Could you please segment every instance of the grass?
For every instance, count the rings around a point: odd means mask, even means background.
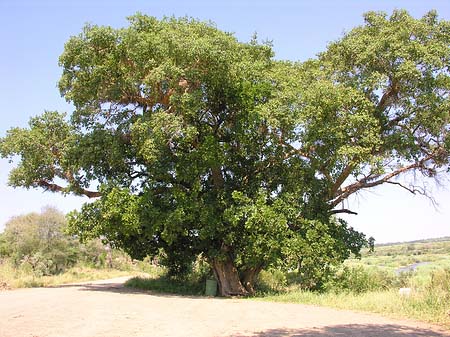
[[[47,276],[37,276],[29,270],[25,268],[16,268],[10,263],[7,262],[0,264],[0,286],[2,285],[12,289],[18,288],[41,287],[94,280],[105,279],[136,274],[136,272],[126,270],[106,269],[101,269],[84,266],[76,266],[67,270],[63,273],[57,275]]]
[[[164,275],[148,277],[137,276],[130,279],[125,283],[125,287],[146,290],[154,291],[154,292],[171,294],[186,295],[200,296],[204,294],[204,284],[200,282],[196,281],[188,280],[183,280],[171,279]]]
[[[347,291],[339,291],[332,289],[323,293],[300,290],[296,287],[285,287],[284,291],[278,291],[278,294],[260,294],[256,300],[298,303],[317,305],[359,311],[373,312],[396,318],[403,318],[414,319],[440,325],[450,330],[450,240],[448,239],[436,242],[429,241],[376,246],[375,252],[363,251],[362,259],[350,259],[345,262],[345,266],[352,268],[361,268],[366,271],[370,281],[375,283],[386,282],[387,286],[358,293],[353,287]],[[394,270],[418,262],[430,262],[419,267],[409,275],[396,275]],[[407,297],[399,295],[398,287],[410,287],[413,291],[411,295]],[[375,276],[386,274],[385,278],[377,280]]]
[[[378,246],[373,254],[365,250],[361,259],[350,259],[345,262],[345,266],[359,273],[349,273],[348,289],[337,284],[323,292],[316,292],[300,290],[298,285],[289,285],[288,275],[276,270],[262,272],[260,276],[261,285],[266,285],[265,293],[260,293],[251,299],[269,301],[299,303],[332,307],[342,309],[377,313],[396,318],[409,318],[437,324],[450,330],[450,240],[438,242],[421,242]],[[115,277],[146,272],[149,277],[135,277],[126,282],[125,286],[157,292],[184,295],[203,295],[204,291],[206,274],[200,269],[184,279],[168,278],[163,269],[152,266],[148,263],[141,263],[136,266],[128,265],[124,270],[100,269],[83,266],[74,267],[61,274],[53,276],[37,276],[26,268],[14,268],[12,264],[4,261],[0,266],[0,289],[3,281],[13,288],[47,286]],[[395,275],[396,269],[418,262],[431,262],[421,266],[411,275]],[[407,297],[399,295],[397,287],[410,286],[413,290],[412,295]],[[360,285],[362,290],[357,290]]]
[[[203,296],[205,291],[206,280],[212,277],[210,267],[202,257],[199,257],[194,263],[190,272],[182,277],[170,277],[167,270],[164,268],[153,268],[149,273],[147,270],[147,277],[139,276],[129,279],[125,284],[126,287],[152,291],[160,293],[195,296]]]
[[[298,303],[317,305],[349,310],[371,312],[395,318],[403,318],[419,320],[439,325],[450,330],[450,240],[443,242],[433,242],[395,245],[378,247],[374,253],[364,252],[361,259],[350,259],[344,263],[349,268],[356,268],[358,273],[350,273],[349,289],[330,288],[324,292],[316,292],[300,290],[298,285],[289,285],[289,277],[283,272],[276,270],[263,271],[260,275],[259,284],[260,290],[267,291],[249,299],[268,301]],[[166,277],[163,271],[148,278],[136,277],[125,283],[128,287],[167,293],[185,295],[202,295],[204,290],[204,279],[198,276],[192,275],[185,280],[176,280]],[[396,269],[417,262],[430,262],[429,264],[421,266],[413,273],[401,275],[394,274]],[[413,290],[411,295],[407,297],[399,295],[398,287],[410,286]],[[358,286],[363,290],[358,290]]]
[[[347,293],[335,293],[331,292],[323,293],[297,290],[286,293],[255,298],[257,300],[280,302],[298,303],[324,306],[357,311],[363,311],[377,313],[396,318],[404,318],[420,320],[440,325],[446,328],[450,328],[450,317],[448,313],[449,308],[448,303],[445,303],[443,298],[436,296],[431,296],[421,293],[414,293],[409,297],[399,295],[398,290],[378,291],[362,293],[363,294]]]
[[[390,270],[394,270],[414,263],[423,262],[431,262],[434,267],[450,267],[450,237],[446,240],[440,241],[431,241],[415,242],[376,246],[375,250],[372,254],[367,250],[363,250],[361,259],[350,259],[345,263],[348,265],[359,264],[373,266]]]

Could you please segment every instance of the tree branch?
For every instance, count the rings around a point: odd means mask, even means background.
[[[373,187],[380,185],[387,182],[391,179],[407,171],[420,168],[425,169],[424,164],[429,160],[433,158],[433,155],[429,155],[421,160],[408,166],[402,167],[384,176],[380,179],[372,181],[370,181],[370,176],[364,179],[356,182],[345,187],[340,190],[330,204],[333,208],[352,194],[362,189]],[[379,176],[374,176],[373,179]]]
[[[385,183],[387,183],[399,186],[404,189],[413,194],[414,194],[418,193],[422,195],[426,195],[425,191],[424,190],[420,190],[413,186],[409,187],[408,187],[404,185],[399,182],[388,181]]]
[[[49,182],[45,180],[42,179],[35,182],[36,185],[43,188],[48,191],[55,192],[65,192],[67,189],[59,185],[52,183]],[[101,193],[97,191],[91,191],[78,187],[75,192],[74,190],[73,192],[78,195],[84,195],[88,197],[89,198],[96,198],[101,196]]]
[[[333,185],[331,189],[330,194],[331,197],[335,196],[335,195],[340,187],[348,177],[351,173],[355,167],[355,165],[351,163],[344,168],[344,169]]]
[[[332,215],[333,214],[343,213],[355,215],[359,214],[355,212],[347,209],[338,209],[336,210],[331,210],[329,213]]]
[[[399,85],[397,81],[391,79],[391,85],[385,93],[384,93],[376,107],[376,111],[381,112],[385,110],[392,102],[393,100],[397,99],[397,97],[399,90]]]

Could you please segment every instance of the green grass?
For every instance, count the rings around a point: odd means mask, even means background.
[[[253,300],[299,303],[325,306],[344,309],[377,313],[396,318],[409,318],[437,324],[450,330],[450,240],[438,242],[422,242],[377,246],[375,252],[364,251],[361,259],[348,259],[344,265],[358,273],[349,273],[348,282],[343,284],[339,279],[325,292],[314,292],[301,290],[289,280],[289,275],[277,270],[263,271],[260,276],[260,290],[265,292],[257,295]],[[197,271],[182,280],[167,277],[164,269],[152,266],[148,263],[127,266],[126,270],[97,269],[84,266],[73,267],[62,274],[51,276],[36,276],[26,268],[14,268],[12,264],[4,261],[0,266],[0,288],[3,281],[13,288],[43,286],[47,286],[115,277],[146,272],[148,277],[137,276],[126,282],[126,287],[148,290],[161,293],[198,296],[204,293],[206,274]],[[396,276],[394,270],[418,262],[431,262],[419,267],[416,272],[406,275]],[[410,297],[399,296],[398,288],[404,286],[414,289]]]
[[[446,328],[450,328],[449,303],[444,301],[444,298],[434,295],[429,295],[422,293],[413,293],[410,297],[406,297],[399,295],[397,290],[369,292],[361,294],[347,293],[317,293],[306,291],[297,290],[282,294],[256,298],[258,300],[308,304],[332,307],[340,309],[344,309],[377,313],[396,318],[407,318],[419,320],[441,325]]]
[[[376,246],[374,252],[362,251],[362,259],[349,259],[343,264],[350,268],[366,271],[369,276],[368,280],[382,286],[378,289],[370,289],[361,292],[357,291],[358,282],[368,281],[363,278],[359,280],[352,278],[348,284],[357,283],[345,291],[334,288],[322,293],[300,290],[294,286],[284,288],[284,293],[260,295],[257,300],[311,304],[358,311],[365,311],[383,314],[391,317],[415,319],[441,325],[446,328],[450,329],[450,239],[435,242],[429,241]],[[394,270],[418,262],[429,262],[429,264],[418,267],[416,271],[406,275],[396,275]],[[399,295],[399,287],[409,287],[413,289],[412,295],[408,297]],[[378,279],[385,274],[384,278]],[[356,274],[351,274],[353,278]]]
[[[359,264],[375,266],[382,268],[395,269],[415,263],[420,262],[431,262],[435,265],[440,265],[441,264],[448,267],[450,264],[450,238],[446,240],[438,241],[427,240],[420,242],[415,242],[386,245],[379,245],[375,247],[375,251],[371,253],[367,249],[363,250],[361,260],[353,259],[346,261],[347,264]]]
[[[125,287],[152,291],[160,293],[172,294],[185,295],[189,295],[200,296],[204,294],[205,287],[204,283],[197,280],[178,280],[169,278],[163,274],[158,276],[148,277],[137,276],[130,279],[125,283]]]

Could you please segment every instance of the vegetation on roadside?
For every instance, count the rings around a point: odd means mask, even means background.
[[[18,268],[8,261],[3,261],[0,265],[0,290],[7,289],[54,286],[64,284],[103,279],[107,279],[117,277],[130,275],[130,273],[136,273],[136,271],[120,270],[119,269],[95,268],[81,265],[72,267],[64,272],[56,275],[37,275],[31,271],[26,269]]]
[[[428,241],[377,246],[373,252],[363,251],[361,259],[348,259],[344,265],[334,270],[320,291],[312,291],[304,287],[296,278],[295,273],[285,274],[275,271],[266,271],[261,273],[258,286],[259,291],[257,299],[262,300],[299,303],[329,306],[342,309],[373,312],[396,317],[416,319],[433,323],[450,328],[450,239],[440,241]],[[399,288],[411,288],[409,295],[399,293]],[[418,264],[415,270],[406,271],[407,266]]]
[[[302,282],[301,274],[294,272],[285,272],[278,269],[262,270],[256,283],[257,294],[251,298],[257,300],[298,303],[319,305],[351,310],[372,312],[398,318],[407,318],[425,321],[450,328],[450,240],[438,242],[422,242],[377,246],[374,252],[364,250],[361,259],[348,259],[343,266],[333,269],[326,279],[322,280],[320,288],[310,288],[310,281]],[[127,281],[126,286],[150,291],[183,295],[202,295],[205,290],[205,280],[212,276],[200,258],[183,277],[171,276],[163,269],[149,277],[136,277]],[[419,265],[415,271],[399,272],[402,267],[421,262],[431,262],[427,264]],[[402,295],[398,292],[400,288],[411,288],[410,295]]]
[[[147,276],[137,276],[130,279],[125,283],[126,287],[145,290],[149,290],[154,292],[163,293],[183,295],[191,295],[200,296],[205,293],[205,283],[207,279],[214,279],[210,266],[206,262],[203,257],[199,256],[194,263],[185,267],[187,268],[184,273],[176,275],[171,274],[171,269],[163,268],[154,269],[152,273],[147,273]]]
[[[204,294],[204,282],[199,282],[195,279],[189,279],[191,278],[183,279],[175,279],[168,277],[165,275],[161,275],[157,277],[147,277],[137,276],[130,279],[126,281],[125,286],[131,288],[153,291],[154,292],[170,294],[187,295],[193,295],[200,296]]]
[[[53,208],[46,208],[40,213],[32,213],[15,217],[7,222],[3,233],[0,233],[0,289],[46,286],[99,279],[103,279],[145,272],[149,271],[151,266],[148,260],[141,262],[133,262],[129,256],[118,250],[112,249],[104,244],[98,239],[80,243],[78,239],[65,233],[66,225],[65,215]]]
[[[256,292],[255,299],[321,305],[353,310],[374,312],[392,316],[417,319],[450,327],[450,239],[438,241],[428,241],[376,246],[374,251],[363,249],[361,258],[348,258],[342,266],[318,270],[289,271],[274,268],[261,271],[255,284]],[[105,246],[99,239],[80,243],[77,238],[65,233],[65,216],[53,208],[46,208],[39,214],[33,213],[12,218],[6,225],[4,232],[0,234],[0,289],[47,286],[115,277],[133,274],[139,275],[126,282],[127,287],[149,290],[156,292],[196,296],[204,294],[206,280],[215,277],[205,257],[199,256],[194,263],[183,265],[178,274],[173,272],[174,268],[155,267],[148,258],[139,262],[131,260],[125,253]],[[409,296],[398,294],[401,287],[411,288]],[[157,258],[163,261],[168,258],[162,251]],[[407,270],[410,265],[417,266],[415,270]]]
[[[261,297],[257,297],[258,300],[297,303],[318,305],[358,311],[365,311],[377,313],[396,318],[406,318],[419,320],[440,325],[450,329],[450,318],[448,314],[450,301],[447,290],[447,295],[439,290],[429,293],[425,291],[420,291],[414,292],[409,296],[403,296],[398,293],[398,289],[389,289],[387,290],[369,291],[364,293],[344,292],[329,292],[323,293],[300,290],[292,291],[276,295],[272,295]],[[446,277],[448,282],[448,271]]]

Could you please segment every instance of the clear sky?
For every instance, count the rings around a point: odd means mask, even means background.
[[[329,42],[339,38],[345,32],[362,23],[362,13],[372,10],[390,12],[397,7],[406,9],[416,18],[435,8],[442,19],[450,20],[450,2],[446,0],[383,0],[371,1],[363,0],[327,1],[277,0],[241,1],[135,0],[122,1],[82,0],[73,1],[55,0],[0,0],[0,43],[0,137],[4,136],[8,128],[15,126],[25,127],[30,117],[41,114],[45,110],[57,110],[69,112],[73,109],[60,96],[56,86],[61,70],[58,66],[58,59],[68,38],[79,33],[85,23],[90,23],[120,27],[127,25],[126,17],[138,12],[155,16],[189,16],[215,22],[220,29],[231,32],[241,41],[248,41],[254,32],[258,33],[259,38],[273,41],[277,59],[305,60],[324,50]],[[345,217],[353,227],[375,237],[378,242],[392,242],[444,236],[450,236],[450,181],[443,177],[443,187],[436,187],[433,182],[429,182],[439,206],[435,207],[424,197],[411,195],[406,191],[390,186],[383,186],[369,192],[365,192],[350,200],[350,208],[358,212],[357,216]],[[38,190],[13,189],[7,186],[7,175],[12,166],[7,160],[0,159],[0,230],[11,216],[39,210],[48,204],[66,212],[78,207],[87,199],[80,197],[65,197]]]

